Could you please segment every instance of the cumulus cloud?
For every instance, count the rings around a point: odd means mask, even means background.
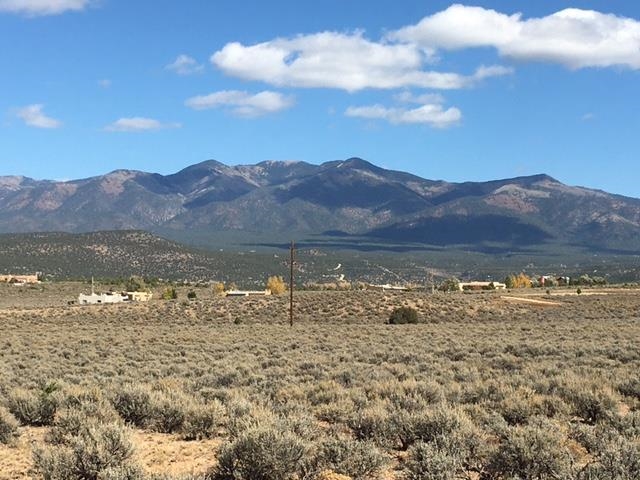
[[[55,15],[63,13],[67,11],[80,11],[85,9],[91,2],[91,0],[0,0],[0,12],[5,12],[23,14],[29,16],[36,16]]]
[[[254,94],[244,91],[229,90],[215,92],[207,95],[193,97],[186,100],[185,105],[196,110],[201,110],[219,108],[228,108],[233,114],[237,116],[250,118],[278,112],[286,109],[292,106],[294,102],[293,98],[277,92],[269,91],[264,91]]]
[[[155,119],[140,117],[130,117],[126,118],[121,118],[104,128],[104,130],[112,132],[136,132],[151,131],[174,128],[180,128],[182,124],[176,123],[163,123]]]
[[[281,38],[248,46],[237,42],[229,43],[211,56],[211,62],[226,74],[247,80],[260,81],[282,87],[335,88],[353,92],[367,88],[386,89],[413,87],[441,89],[454,89],[467,87],[488,76],[498,76],[511,72],[503,67],[484,67],[483,71],[467,76],[456,73],[426,70],[422,69],[431,59],[428,50],[409,43],[374,42],[364,38],[363,33],[358,31],[353,33],[321,32],[287,39]]]
[[[442,97],[436,94],[427,94],[415,96],[407,92],[405,92],[396,96],[395,99],[403,103],[420,103],[427,102],[415,108],[397,107],[386,107],[378,104],[366,106],[350,107],[345,111],[345,116],[369,119],[378,119],[387,121],[394,124],[424,124],[436,128],[446,128],[459,124],[462,118],[462,113],[458,108],[452,107],[445,109],[442,104],[444,100]]]
[[[187,55],[181,54],[176,58],[174,62],[165,66],[165,69],[172,71],[180,75],[190,75],[202,72],[204,68],[203,65],[201,65],[193,58]]]
[[[388,35],[388,40],[404,42],[417,45],[423,48],[453,50],[477,47],[494,47],[503,56],[522,61],[539,61],[556,63],[572,68],[624,66],[633,69],[640,69],[640,21],[633,19],[595,11],[572,8],[565,9],[544,17],[524,19],[520,13],[509,15],[480,7],[471,7],[457,4],[421,20],[418,24],[405,27]]]
[[[54,129],[62,126],[62,122],[53,118],[46,116],[43,111],[44,105],[40,104],[34,104],[17,109],[16,116],[24,121],[26,125],[38,128]]]

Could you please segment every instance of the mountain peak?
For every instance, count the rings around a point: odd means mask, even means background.
[[[179,174],[189,172],[207,170],[213,170],[221,168],[229,168],[223,163],[213,159],[208,160],[191,165],[184,168],[175,174]]]

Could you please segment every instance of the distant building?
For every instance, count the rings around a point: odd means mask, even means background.
[[[129,302],[145,302],[151,300],[153,294],[149,292],[110,292],[99,294],[93,292],[89,295],[83,294],[79,294],[78,299],[78,304],[83,305],[110,304]]]
[[[113,293],[113,292],[98,294],[92,292],[91,294],[87,295],[83,294],[79,294],[78,299],[78,304],[83,305],[110,304],[121,303],[129,300],[128,295],[121,293]]]
[[[384,291],[408,291],[408,288],[403,286],[396,286],[388,284],[367,284],[366,287],[367,290]]]
[[[460,282],[459,287],[460,291],[465,291],[494,290],[502,290],[506,289],[506,284],[499,282],[473,281],[471,282]]]
[[[151,292],[144,292],[136,291],[134,292],[126,292],[127,296],[128,296],[130,301],[137,302],[146,302],[151,300],[153,295]]]
[[[257,296],[262,296],[271,295],[271,290],[267,289],[265,290],[254,291],[242,290],[231,290],[226,292],[226,296],[236,297]]]
[[[0,275],[0,282],[18,284],[32,284],[39,283],[39,278],[37,274],[31,275],[16,275],[11,274],[7,275]]]

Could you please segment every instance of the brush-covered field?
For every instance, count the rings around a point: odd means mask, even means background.
[[[86,284],[45,284],[34,288],[0,285],[0,479],[211,479],[218,480],[385,479],[640,479],[640,292],[632,290],[537,292],[450,294],[359,292],[302,292],[296,295],[296,323],[288,326],[288,297],[220,298],[207,288],[196,288],[197,299],[187,301],[186,290],[180,290],[178,300],[94,307],[67,305]],[[401,306],[413,307],[419,313],[419,324],[387,325],[391,310]]]

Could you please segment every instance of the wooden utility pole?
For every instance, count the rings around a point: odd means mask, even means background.
[[[294,280],[294,272],[295,250],[295,245],[293,241],[291,241],[290,252],[290,281],[289,285],[290,295],[290,326],[293,326],[294,317],[293,308],[293,302]]]

